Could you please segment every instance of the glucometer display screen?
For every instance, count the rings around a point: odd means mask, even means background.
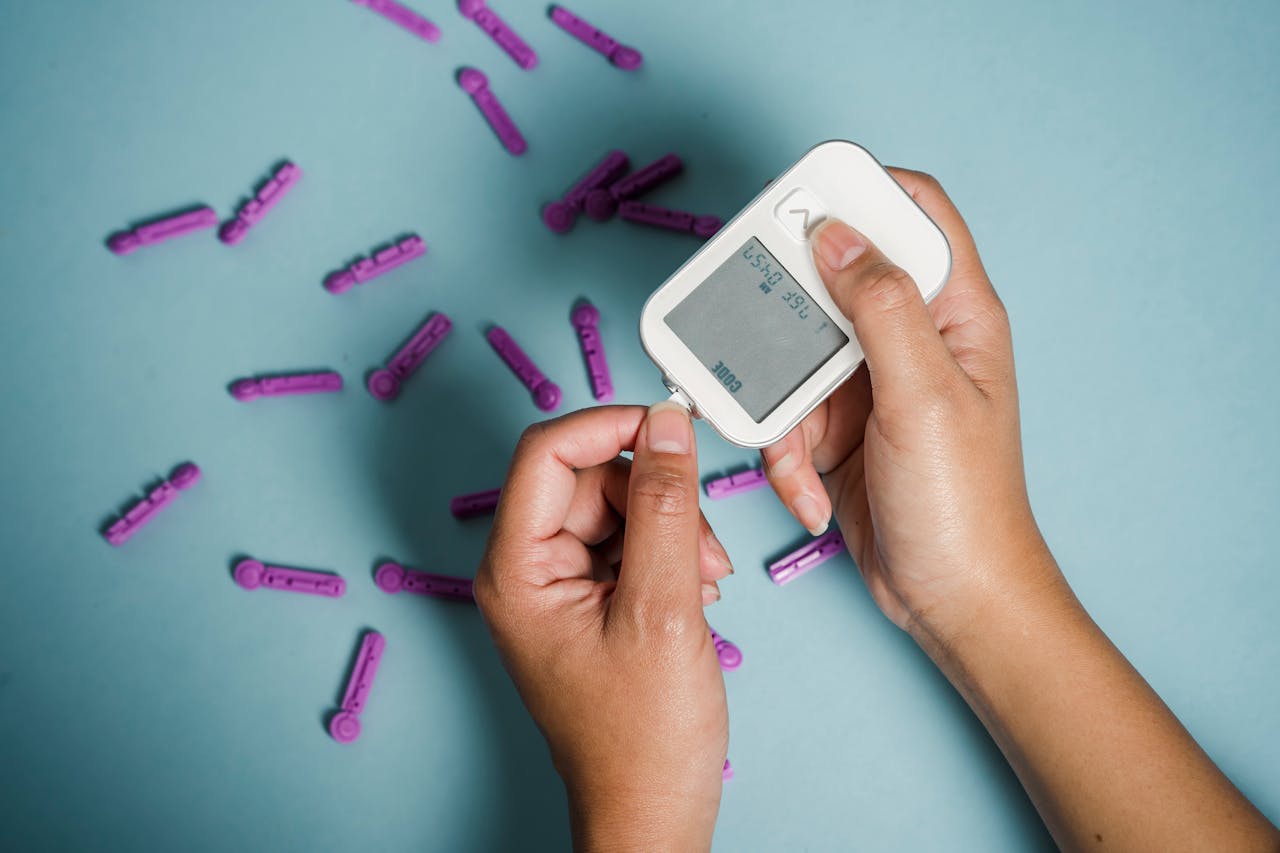
[[[847,337],[756,237],[750,238],[665,316],[665,323],[756,422],[760,422],[849,341]]]

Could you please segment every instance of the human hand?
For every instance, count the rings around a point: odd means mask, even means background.
[[[1061,578],[1036,527],[1026,494],[1011,338],[1007,315],[986,274],[967,226],[938,183],[922,173],[890,168],[891,174],[943,230],[954,254],[951,275],[944,289],[927,307],[911,278],[850,227],[835,221],[820,226],[813,239],[815,265],[837,306],[852,322],[867,359],[854,375],[783,440],[762,452],[769,479],[781,500],[811,533],[822,532],[833,513],[874,601],[895,624],[916,634],[945,635],[963,628],[988,596],[1028,584],[1059,583]]]
[[[702,607],[720,597],[716,582],[732,571],[726,554],[698,509],[699,488],[693,427],[685,410],[662,402],[648,411],[636,406],[595,408],[529,427],[516,449],[475,586],[475,597],[502,658],[526,706],[547,739],[555,766],[567,785],[576,846],[591,849],[708,849],[719,804],[728,733],[724,684]],[[622,450],[635,450],[632,463],[618,456]]]
[[[769,477],[779,496],[807,528],[822,529],[833,511],[874,600],[894,623],[908,630],[954,684],[1006,755],[1061,849],[1101,849],[1134,850],[1204,849],[1275,850],[1279,833],[1219,770],[1076,601],[1036,527],[1026,494],[1011,341],[1007,316],[988,279],[964,221],[936,182],[920,173],[889,170],[946,234],[954,256],[950,281],[927,307],[914,283],[861,236],[841,223],[824,224],[813,237],[815,264],[837,306],[852,322],[867,363],[783,441],[763,452]]]

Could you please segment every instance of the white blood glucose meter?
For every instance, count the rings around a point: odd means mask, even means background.
[[[642,310],[640,340],[676,400],[707,421],[728,441],[742,447],[760,448],[777,442],[853,373],[864,358],[851,324],[834,304],[813,263],[809,237],[827,216],[851,224],[912,278],[928,301],[942,289],[950,272],[951,254],[943,233],[867,151],[850,141],[832,140],[817,145],[771,183],[650,296]]]

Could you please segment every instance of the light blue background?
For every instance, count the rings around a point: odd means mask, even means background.
[[[553,236],[537,213],[608,147],[621,146],[640,164],[673,149],[687,158],[688,172],[656,201],[728,216],[815,140],[855,138],[885,161],[934,171],[968,217],[1014,322],[1030,487],[1040,523],[1081,599],[1218,762],[1272,819],[1280,818],[1280,633],[1278,400],[1280,229],[1280,6],[1273,2],[710,2],[577,0],[574,10],[646,53],[642,72],[623,74],[551,26],[540,3],[496,4],[542,57],[535,72],[521,72],[446,0],[415,0],[445,33],[432,47],[346,1],[5,3],[0,15],[0,243],[3,430],[0,607],[0,847],[25,850],[556,849],[568,845],[562,790],[473,610],[375,590],[369,572],[380,556],[439,572],[472,573],[488,523],[453,521],[448,496],[498,484],[517,434],[540,413],[480,337],[488,322],[503,323],[565,390],[565,410],[592,403],[568,313],[578,295],[595,300],[621,401],[652,402],[662,390],[634,332],[642,300],[696,245],[693,239],[616,222]],[[705,507],[739,568],[708,615],[746,654],[743,669],[728,676],[734,780],[725,787],[717,849],[1041,849],[1051,841],[983,730],[918,650],[874,610],[847,558],[779,591],[762,566],[805,538],[768,492]],[[299,186],[233,250],[204,233],[118,259],[101,242],[136,219],[202,200],[224,215],[284,156],[305,170]],[[431,309],[453,316],[457,329],[392,406],[373,401],[361,383]],[[389,643],[357,745],[341,747],[324,734],[360,630],[381,629]],[[147,483],[190,458],[206,478],[124,549],[107,547],[97,529]],[[350,593],[337,601],[238,589],[228,575],[236,554],[343,573]],[[334,298],[319,287],[325,274],[358,253],[407,230],[424,236],[430,254],[389,278]],[[237,376],[307,367],[338,368],[349,384],[342,395],[237,404],[224,389]],[[531,143],[526,157],[507,157],[451,76],[463,63],[482,67]],[[709,477],[751,459],[701,429],[702,468]]]

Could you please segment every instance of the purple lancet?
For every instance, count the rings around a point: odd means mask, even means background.
[[[714,629],[710,629],[711,635],[721,669],[725,671],[734,671],[741,666],[743,658],[741,651],[737,646],[717,633]]]
[[[716,233],[722,226],[722,219],[708,215],[702,216],[683,211],[675,210],[631,200],[619,203],[618,214],[625,220],[678,231],[687,232],[706,239]]]
[[[368,378],[367,386],[372,396],[383,401],[394,400],[399,394],[403,382],[414,373],[452,329],[450,318],[441,313],[435,313],[417,329],[411,338],[388,362],[385,368],[373,371]]]
[[[840,530],[833,529],[822,535],[770,565],[767,569],[771,579],[779,586],[784,585],[841,553],[847,550]]]
[[[234,581],[243,588],[249,590],[265,587],[271,589],[329,597],[341,597],[346,591],[345,579],[330,573],[270,565],[248,558],[238,562],[233,571]]]
[[[358,5],[366,7],[406,30],[431,43],[437,42],[440,37],[440,30],[434,23],[410,9],[392,0],[352,0]]]
[[[561,402],[562,394],[560,387],[549,380],[529,357],[502,327],[493,326],[486,335],[487,340],[502,359],[531,393],[537,406],[544,411],[554,411]]]
[[[358,260],[342,270],[330,274],[324,281],[324,287],[330,292],[336,294],[343,293],[356,285],[368,282],[421,256],[426,253],[426,245],[420,237],[410,236],[377,251],[371,257]]]
[[[594,397],[598,402],[608,402],[614,399],[614,389],[606,357],[598,327],[600,315],[598,309],[588,302],[583,301],[572,312],[571,321],[578,334],[581,349],[586,363]]]
[[[463,68],[458,75],[458,82],[461,88],[469,94],[508,152],[517,157],[527,151],[527,143],[514,123],[501,104],[488,88],[488,78],[481,72],[473,68]]]
[[[501,489],[497,488],[453,497],[450,501],[450,512],[455,518],[462,519],[491,514],[495,511],[499,501]]]
[[[607,153],[603,159],[597,164],[559,200],[549,203],[543,208],[542,217],[545,224],[555,233],[564,233],[571,229],[586,200],[591,193],[611,184],[624,174],[629,167],[629,159],[625,153],[619,150],[614,150]]]
[[[260,221],[298,181],[302,174],[300,169],[291,162],[285,161],[245,205],[238,212],[236,217],[223,224],[219,231],[219,238],[228,245],[234,245],[242,240],[250,228]]]
[[[254,377],[236,380],[230,387],[230,393],[237,400],[245,402],[261,397],[270,397],[291,395],[336,392],[343,389],[343,381],[341,375],[331,371],[321,371],[295,374]]]
[[[106,240],[108,247],[113,253],[121,255],[127,254],[141,247],[157,243],[218,225],[217,213],[207,205],[181,213],[152,220],[136,227],[114,234]]]
[[[639,69],[643,63],[643,55],[634,48],[621,44],[615,39],[585,21],[563,7],[558,5],[551,8],[551,17],[554,23],[563,30],[606,57],[618,68],[628,71]]]
[[[705,487],[707,496],[712,499],[720,499],[762,488],[768,484],[767,477],[763,469],[754,469],[709,481]]]
[[[369,631],[364,636],[359,647],[356,660],[339,711],[330,719],[329,730],[334,739],[341,743],[351,743],[359,737],[361,730],[359,716],[364,709],[385,647],[385,637],[376,631]]]
[[[637,198],[683,172],[683,161],[677,154],[670,153],[605,188],[598,188],[589,193],[585,199],[584,208],[587,215],[598,221],[606,221],[617,213],[620,202]]]
[[[534,50],[495,12],[486,5],[485,0],[459,0],[458,4],[459,10],[463,16],[473,21],[523,69],[530,70],[538,64],[538,58]]]
[[[580,181],[574,184],[561,200],[552,202],[543,208],[543,222],[557,234],[562,234],[573,227],[573,222],[581,212],[590,193],[617,181],[631,166],[631,161],[623,151],[609,151]]]
[[[201,475],[200,469],[193,463],[183,463],[172,471],[168,480],[162,482],[145,497],[134,505],[119,519],[108,527],[103,534],[107,542],[114,546],[122,545],[178,497],[179,492],[189,488],[197,482]]]
[[[471,579],[424,572],[408,569],[397,563],[389,561],[380,565],[375,572],[375,584],[387,594],[395,594],[402,591],[425,596],[474,603],[473,583]]]

